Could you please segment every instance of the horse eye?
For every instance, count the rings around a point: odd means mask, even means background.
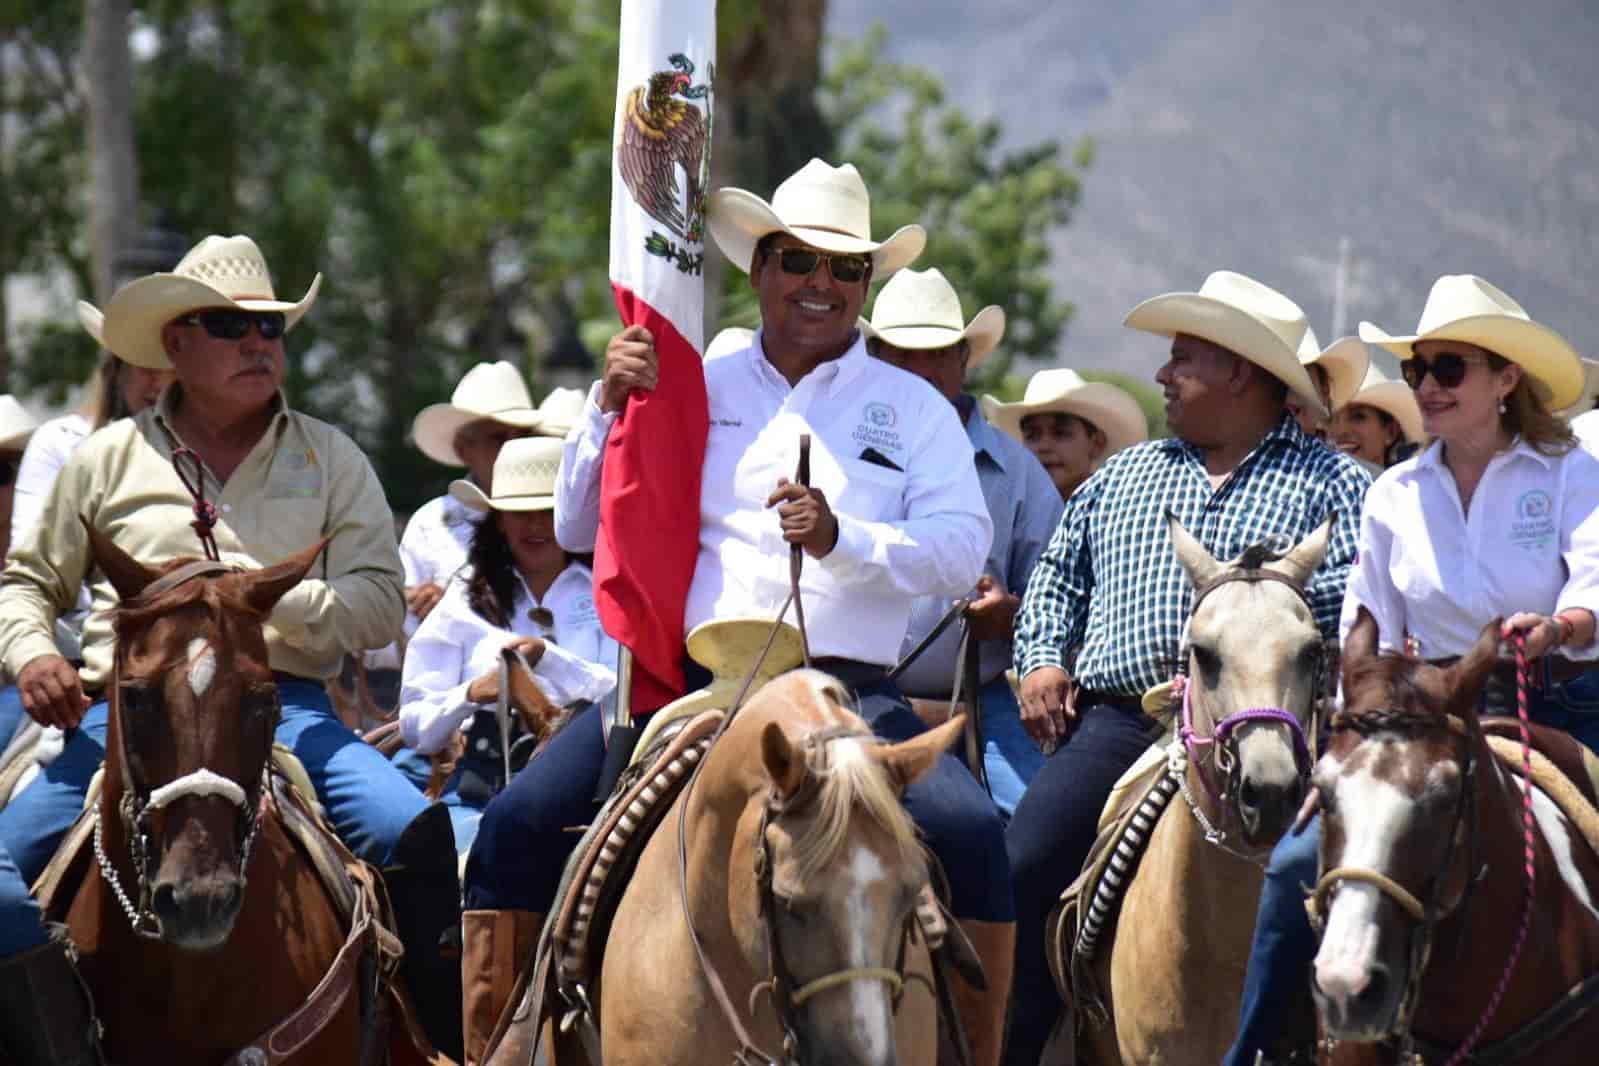
[[[245,712],[254,716],[259,716],[269,714],[275,714],[277,710],[277,696],[275,688],[266,690],[247,691],[242,698],[242,707]]]
[[[1197,644],[1192,646],[1192,653],[1196,663],[1200,669],[1208,678],[1213,677],[1218,673],[1221,665],[1219,656],[1209,647]]]
[[[151,686],[140,683],[124,683],[119,689],[119,702],[123,709],[134,713],[138,713],[148,710],[154,706],[157,700],[157,691]]]

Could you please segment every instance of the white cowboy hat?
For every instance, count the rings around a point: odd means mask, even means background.
[[[1181,333],[1200,337],[1258,365],[1283,382],[1317,411],[1328,414],[1298,354],[1308,324],[1304,312],[1288,297],[1249,277],[1226,270],[1210,273],[1197,293],[1170,293],[1148,299],[1130,311],[1123,322],[1128,327],[1168,337]]]
[[[565,387],[557,387],[551,391],[537,407],[538,421],[536,431],[537,435],[564,438],[582,419],[583,412],[588,396],[587,390]]]
[[[1020,424],[1027,415],[1050,412],[1072,414],[1089,422],[1106,435],[1106,457],[1129,446],[1148,439],[1148,424],[1142,410],[1132,396],[1123,389],[1109,383],[1085,381],[1074,369],[1056,368],[1036,372],[1029,381],[1022,401],[1011,403],[1000,402],[994,396],[984,396],[981,401],[983,413],[990,423],[1019,441],[1023,439]]]
[[[1303,366],[1321,365],[1328,376],[1331,409],[1335,412],[1346,404],[1360,388],[1370,363],[1368,348],[1356,337],[1348,336],[1338,339],[1325,349],[1321,348],[1314,330],[1308,326],[1298,351],[1299,359]]]
[[[1426,439],[1421,412],[1413,391],[1404,382],[1388,378],[1377,366],[1372,365],[1368,369],[1359,390],[1349,399],[1348,404],[1362,404],[1376,408],[1386,413],[1399,424],[1405,440],[1412,443],[1421,443]]]
[[[12,395],[0,395],[0,450],[12,451],[22,449],[31,435],[37,427],[37,420]]]
[[[456,479],[449,487],[450,494],[463,505],[475,511],[538,511],[554,509],[556,485],[563,451],[563,441],[552,437],[530,437],[509,441],[501,448],[493,469],[493,497],[486,494],[474,483],[465,479]]]
[[[744,327],[728,327],[717,333],[706,347],[703,357],[706,361],[747,349],[753,342],[755,331]]]
[[[323,277],[318,273],[303,297],[294,303],[277,300],[265,260],[253,239],[242,235],[226,237],[211,234],[194,246],[171,272],[155,273],[128,283],[116,292],[104,309],[101,344],[128,363],[151,369],[171,368],[161,338],[162,328],[176,317],[193,311],[226,306],[255,311],[280,311],[286,316],[286,329],[293,327],[314,303]],[[80,320],[88,327],[80,307]]]
[[[881,243],[871,240],[869,194],[857,170],[851,163],[835,167],[815,158],[777,187],[770,203],[744,189],[724,188],[711,194],[707,202],[707,224],[716,243],[736,268],[748,272],[758,240],[774,232],[785,232],[810,246],[824,251],[871,255],[874,276],[880,280],[912,262],[925,247],[926,233],[918,224],[905,225]]]
[[[442,465],[466,466],[455,447],[455,436],[462,427],[472,422],[487,419],[530,430],[538,424],[540,416],[534,407],[526,384],[517,368],[507,360],[493,363],[478,363],[466,373],[453,391],[450,402],[430,405],[417,414],[413,422],[412,436],[419,450]]]
[[[1414,335],[1392,336],[1371,322],[1361,321],[1359,331],[1361,339],[1384,348],[1405,360],[1413,355],[1413,344],[1420,340],[1455,340],[1481,347],[1521,366],[1547,409],[1553,411],[1577,403],[1583,387],[1583,370],[1577,353],[1557,332],[1532,320],[1517,302],[1494,285],[1475,275],[1443,275],[1433,284]]]
[[[1588,413],[1595,409],[1595,403],[1599,398],[1599,361],[1584,357],[1580,360],[1584,370],[1584,383],[1582,392],[1577,401],[1554,413],[1567,421],[1580,415]]]
[[[948,347],[964,339],[970,342],[968,369],[973,369],[991,353],[1002,338],[1006,322],[1004,311],[997,305],[984,306],[968,324],[964,318],[958,293],[937,267],[922,271],[904,269],[891,278],[877,296],[870,321],[863,319],[860,324],[864,333],[899,348],[924,350]]]
[[[100,309],[88,301],[78,300],[76,306],[77,315],[82,326],[85,330],[102,349],[106,347],[103,337],[103,324],[104,316]]]

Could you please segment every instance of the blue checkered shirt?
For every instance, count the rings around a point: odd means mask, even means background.
[[[1042,666],[1064,666],[1071,649],[1079,648],[1074,676],[1085,690],[1132,697],[1170,678],[1177,664],[1181,632],[1192,603],[1193,589],[1177,560],[1163,516],[1169,509],[1216,559],[1228,560],[1274,533],[1296,543],[1320,525],[1330,512],[1337,514],[1324,563],[1312,576],[1307,594],[1323,636],[1334,640],[1349,567],[1355,557],[1362,501],[1372,479],[1354,460],[1305,435],[1294,420],[1285,416],[1218,489],[1212,489],[1199,449],[1177,438],[1147,442],[1117,453],[1071,496],[1061,523],[1030,578],[1017,623],[1014,660],[1020,677]]]

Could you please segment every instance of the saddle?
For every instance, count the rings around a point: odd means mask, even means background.
[[[1550,798],[1573,825],[1595,855],[1599,857],[1599,757],[1572,736],[1560,730],[1534,724],[1530,728],[1532,755],[1532,782]],[[1480,719],[1489,746],[1495,756],[1506,768],[1519,775],[1523,767],[1519,729],[1516,720],[1491,716]]]

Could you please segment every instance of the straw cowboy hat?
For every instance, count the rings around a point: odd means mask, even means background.
[[[1584,383],[1582,393],[1576,402],[1556,412],[1559,417],[1568,420],[1595,410],[1595,400],[1599,398],[1599,360],[1583,357],[1581,361],[1584,371]]]
[[[922,271],[905,269],[890,279],[877,296],[870,321],[862,320],[861,327],[865,334],[899,348],[922,350],[944,348],[966,339],[970,345],[968,369],[976,368],[994,349],[1003,335],[1006,322],[1004,311],[997,305],[984,306],[968,324],[963,317],[959,295],[937,267]]]
[[[466,373],[456,387],[449,402],[427,406],[414,418],[412,434],[418,449],[430,458],[444,465],[461,466],[467,465],[455,449],[455,436],[462,427],[472,422],[486,419],[521,428],[532,429],[539,423],[540,415],[534,407],[527,387],[518,369],[508,361],[477,364]]]
[[[1145,300],[1128,313],[1123,323],[1129,327],[1167,337],[1182,333],[1200,337],[1258,365],[1283,382],[1314,410],[1328,414],[1298,354],[1308,324],[1304,312],[1290,299],[1266,285],[1238,273],[1223,270],[1210,273],[1197,293],[1170,293]]]
[[[564,387],[557,387],[551,391],[537,407],[538,420],[536,431],[537,435],[563,438],[581,421],[588,394],[586,390]]]
[[[35,419],[12,395],[0,395],[0,451],[17,451],[22,449],[38,425]]]
[[[1360,388],[1370,364],[1369,351],[1357,337],[1347,336],[1335,341],[1326,349],[1321,348],[1314,330],[1308,326],[1298,351],[1299,360],[1304,366],[1319,365],[1326,371],[1329,383],[1330,405],[1334,412],[1343,407]]]
[[[706,361],[747,349],[753,342],[755,331],[744,327],[728,327],[717,333],[706,347],[703,357]]]
[[[1517,302],[1494,285],[1475,275],[1444,275],[1433,284],[1414,335],[1393,336],[1366,320],[1359,323],[1360,338],[1406,359],[1412,357],[1414,343],[1423,340],[1455,340],[1479,346],[1521,366],[1547,409],[1553,411],[1575,404],[1583,391],[1583,370],[1577,353],[1557,332],[1532,320]]]
[[[449,487],[450,494],[460,503],[474,511],[540,511],[554,509],[556,484],[563,450],[563,441],[552,437],[530,437],[509,441],[501,449],[494,465],[492,483],[494,496],[487,495],[474,483],[466,479],[456,479]]]
[[[981,403],[985,417],[994,425],[1017,440],[1023,439],[1020,424],[1027,415],[1041,413],[1066,413],[1084,419],[1104,433],[1107,440],[1105,457],[1148,438],[1147,421],[1140,407],[1128,392],[1110,383],[1086,381],[1074,370],[1063,367],[1036,372],[1029,381],[1022,402],[1004,403],[991,396],[983,396]]]
[[[103,337],[103,325],[104,315],[100,309],[88,301],[78,300],[76,306],[77,315],[81,325],[101,349],[106,347]]]
[[[1369,367],[1360,387],[1347,404],[1362,404],[1376,408],[1388,414],[1399,424],[1405,440],[1412,443],[1421,443],[1426,439],[1421,412],[1413,391],[1404,382],[1389,378],[1374,365]]]
[[[870,255],[874,276],[881,279],[913,261],[925,247],[926,234],[920,225],[905,225],[880,243],[871,239],[869,193],[852,163],[835,167],[815,158],[777,187],[770,203],[744,189],[724,188],[712,193],[707,202],[707,223],[713,237],[727,258],[742,271],[749,271],[757,242],[769,233],[784,232],[822,251]]]
[[[103,310],[101,345],[129,363],[151,369],[171,368],[161,338],[162,327],[177,317],[199,309],[230,307],[253,311],[277,311],[285,314],[286,328],[293,328],[314,303],[323,277],[318,273],[303,297],[297,302],[278,301],[264,257],[251,237],[240,235],[226,237],[211,234],[192,248],[171,272],[155,273],[128,283],[118,290]],[[88,330],[89,320],[80,305],[80,319]]]

